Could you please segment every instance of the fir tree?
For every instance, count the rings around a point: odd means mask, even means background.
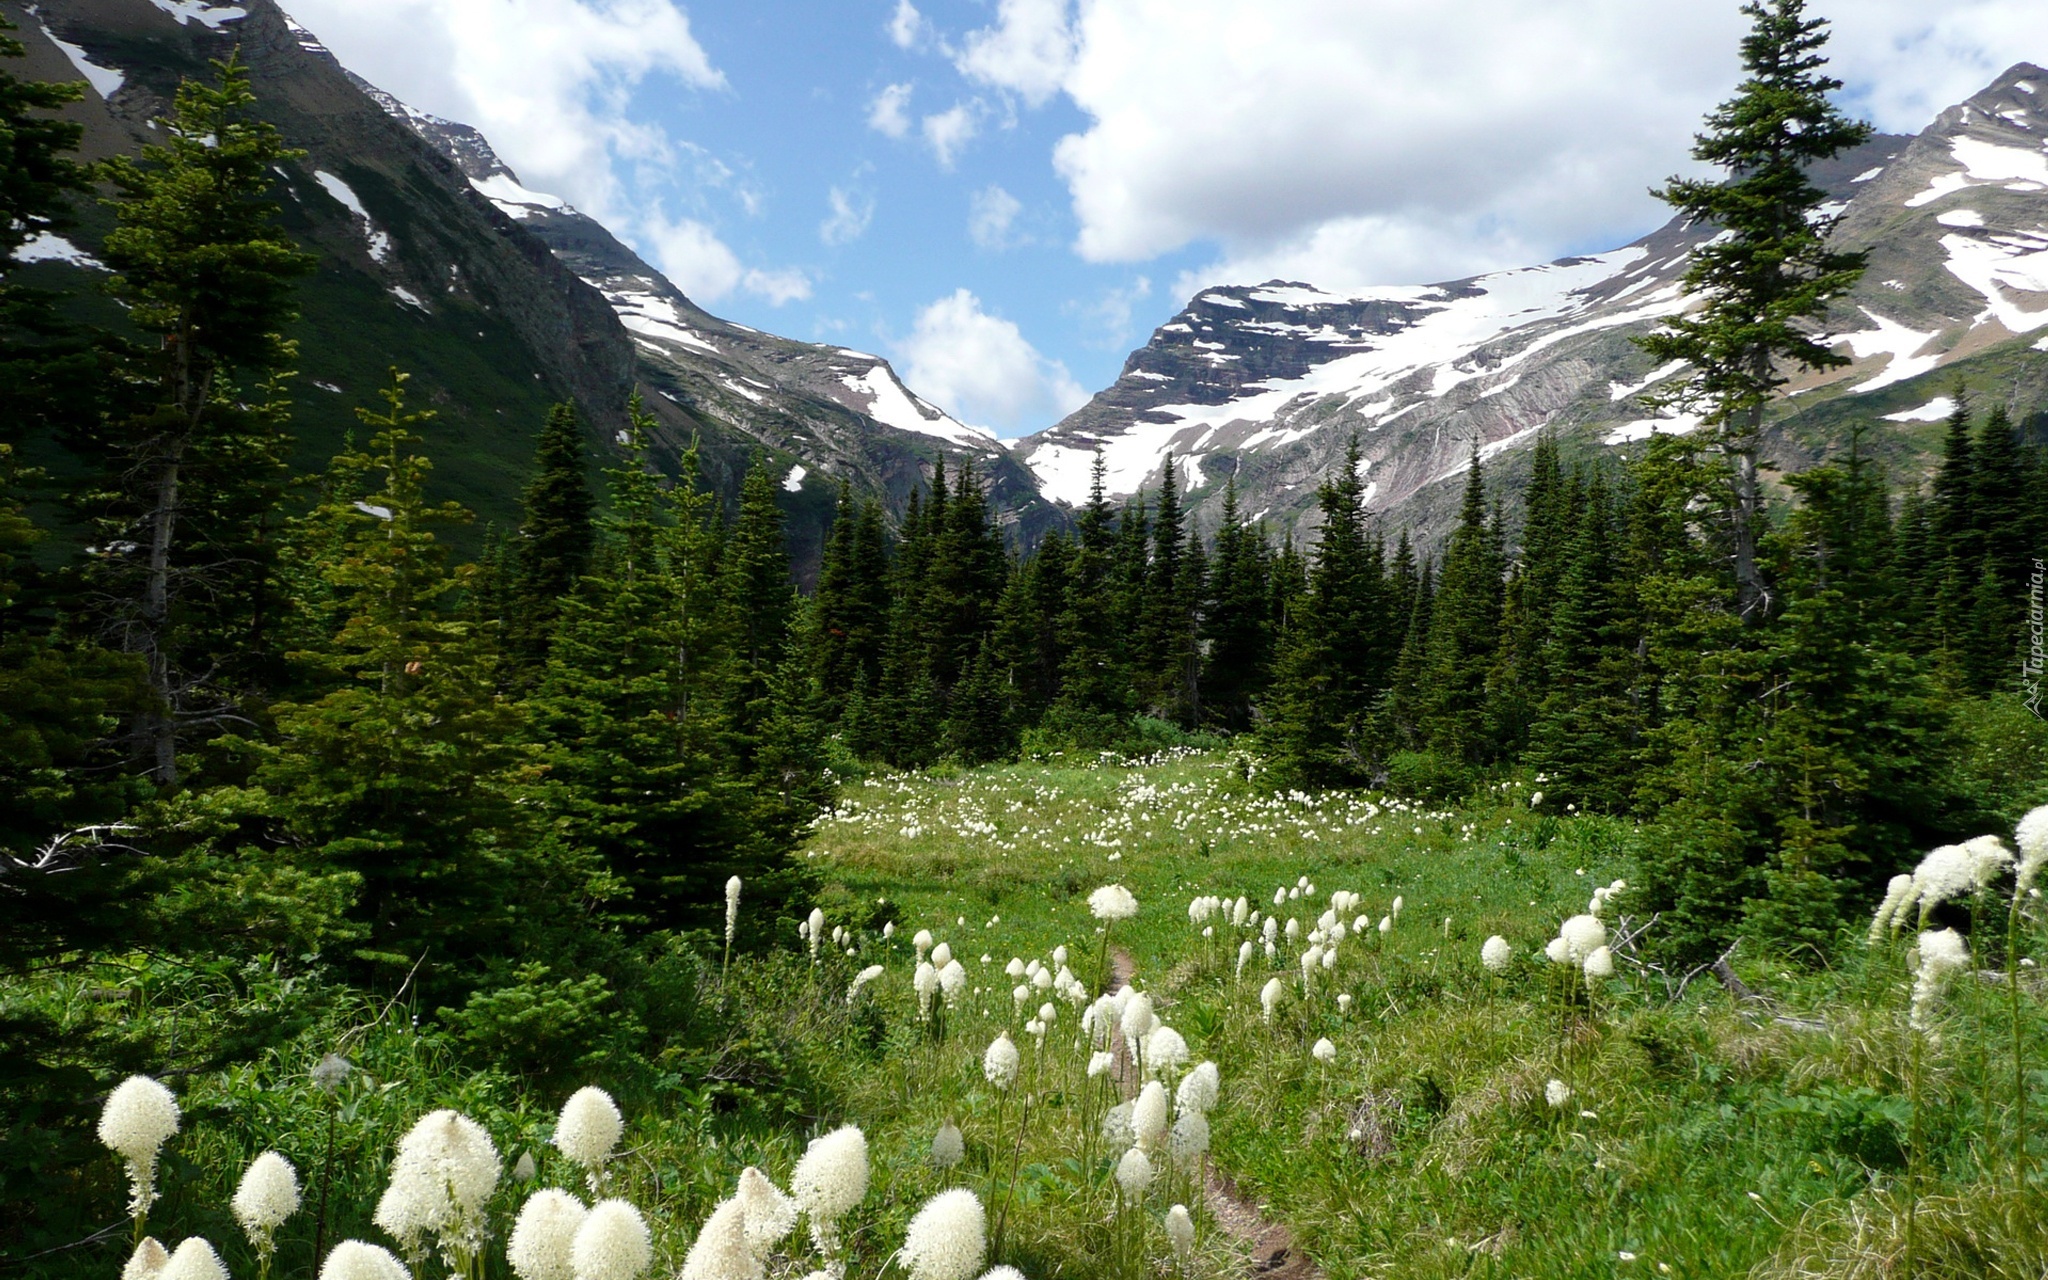
[[[1494,710],[1489,701],[1489,682],[1500,644],[1504,589],[1502,558],[1494,529],[1488,523],[1482,463],[1474,442],[1459,522],[1446,547],[1431,609],[1427,666],[1420,697],[1425,740],[1445,763],[1472,765],[1486,763],[1495,755]]]
[[[1253,707],[1269,679],[1273,648],[1270,573],[1263,537],[1243,523],[1233,476],[1226,484],[1221,523],[1217,532],[1209,607],[1202,621],[1201,636],[1207,647],[1199,679],[1207,718],[1226,730],[1237,732],[1251,728]]]
[[[589,564],[594,538],[595,499],[585,474],[583,429],[572,404],[558,404],[551,410],[537,442],[535,473],[524,494],[522,522],[513,549],[504,618],[509,656],[532,677],[544,665],[555,619],[564,600],[573,593]]]
[[[1864,143],[1872,130],[1843,116],[1827,99],[1842,83],[1822,74],[1826,22],[1804,17],[1804,0],[1754,0],[1742,8],[1754,25],[1741,44],[1746,78],[1736,95],[1710,114],[1692,156],[1729,172],[1727,182],[1674,178],[1656,195],[1690,220],[1721,228],[1723,234],[1693,250],[1683,287],[1705,301],[1697,312],[1668,320],[1664,331],[1635,340],[1656,359],[1688,361],[1695,372],[1672,402],[1698,409],[1730,465],[1731,492],[1725,504],[1741,615],[1751,626],[1762,624],[1772,609],[1770,590],[1757,554],[1763,508],[1759,463],[1765,409],[1787,378],[1785,369],[1827,370],[1850,362],[1814,334],[1810,322],[1825,316],[1829,302],[1852,289],[1864,270],[1865,256],[1830,246],[1835,219],[1820,212],[1827,196],[1807,175],[1808,166]]]
[[[734,748],[744,760],[752,761],[756,737],[775,711],[774,687],[777,671],[783,662],[795,604],[781,511],[775,503],[775,483],[765,457],[757,457],[743,480],[738,517],[719,554],[717,620],[725,638],[731,667],[724,684]]]

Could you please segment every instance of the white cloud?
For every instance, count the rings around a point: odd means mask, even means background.
[[[871,104],[867,121],[869,127],[892,138],[902,139],[909,132],[910,124],[907,108],[913,92],[912,83],[889,84],[878,94]]]
[[[676,286],[700,305],[710,305],[742,289],[778,307],[789,301],[810,298],[813,284],[801,270],[791,268],[772,270],[746,268],[736,253],[707,225],[691,218],[670,219],[658,209],[638,220],[635,243]]]
[[[819,236],[822,242],[831,246],[844,245],[860,238],[870,225],[875,209],[873,197],[835,185],[828,193],[829,216],[819,225]]]
[[[1089,344],[1105,350],[1125,350],[1131,343],[1134,315],[1137,304],[1149,298],[1152,293],[1152,282],[1147,276],[1139,275],[1127,285],[1108,289],[1092,303],[1070,305],[1069,311],[1079,315],[1096,335]],[[1191,288],[1176,291],[1183,296],[1190,295],[1202,286],[1196,285]]]
[[[1604,246],[1638,235],[1667,216],[1645,190],[1673,172],[1694,172],[1687,150],[1705,112],[1735,89],[1744,16],[1728,0],[1664,0],[1651,22],[1639,0],[1582,0],[1567,6],[1513,0],[1263,0],[1086,0],[1071,24],[1073,54],[1056,84],[1091,120],[1054,149],[1079,227],[1075,250],[1091,262],[1142,262],[1193,244],[1215,246],[1212,264],[1181,282],[1295,277],[1329,286],[1443,279]],[[1888,130],[1913,132],[2016,60],[2048,61],[2048,8],[2033,0],[1864,0],[1836,7],[1831,71],[1849,82],[1848,100]],[[1053,76],[1059,58],[996,60],[993,41],[965,72],[1021,93]],[[1005,0],[1002,31],[1029,5]]]
[[[925,27],[925,20],[910,0],[899,0],[886,29],[893,43],[899,48],[910,49],[916,44]]]
[[[923,136],[942,168],[952,168],[961,150],[975,137],[979,130],[978,112],[969,103],[959,103],[944,112],[923,117],[922,126]]]
[[[1075,53],[1075,36],[1069,24],[1067,0],[1001,0],[996,26],[970,33],[955,62],[961,73],[981,83],[1016,92],[1033,106],[1041,105],[1062,87]]]
[[[1025,339],[1016,323],[985,313],[979,298],[964,288],[921,309],[910,337],[896,345],[907,386],[965,421],[987,424],[1005,438],[1050,424],[1085,403],[1088,397],[1062,363],[1045,358]]]
[[[969,233],[973,242],[981,248],[998,251],[1012,247],[1019,242],[1012,238],[1012,226],[1022,207],[1022,203],[999,185],[991,185],[973,195],[970,204]]]
[[[622,164],[662,166],[676,162],[678,147],[660,127],[635,121],[628,113],[633,90],[651,78],[665,78],[697,90],[721,90],[728,82],[693,35],[686,13],[670,0],[289,0],[289,9],[349,67],[418,108],[478,126],[530,187],[558,193],[602,218],[619,215],[633,206]]]

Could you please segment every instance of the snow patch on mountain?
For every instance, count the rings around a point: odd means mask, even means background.
[[[240,6],[216,4],[203,0],[150,0],[155,7],[177,19],[180,25],[196,21],[211,30],[219,30],[224,24],[246,18],[249,12]]]
[[[42,27],[43,33],[68,59],[103,100],[111,98],[125,83],[125,74],[118,69],[96,65],[82,47],[65,41],[55,36],[46,25]]]
[[[1950,396],[1939,396],[1918,407],[1882,416],[1884,421],[1903,422],[1930,422],[1945,419],[1954,411],[1956,404]]]
[[[568,202],[557,196],[534,191],[522,185],[514,176],[507,172],[492,175],[484,180],[471,179],[471,185],[504,212],[516,219],[531,217],[539,210],[549,210],[557,212],[573,212]]]
[[[842,349],[845,354],[858,355],[877,363],[859,375],[847,374],[840,379],[846,387],[868,398],[862,410],[878,422],[896,429],[939,438],[965,447],[984,447],[995,440],[994,433],[985,428],[962,423],[909,393],[886,364],[875,357]]]
[[[314,177],[331,197],[348,209],[358,222],[365,236],[371,258],[379,264],[387,263],[393,251],[393,241],[387,233],[380,229],[352,188],[338,176],[323,170],[315,170]]]
[[[1922,333],[1878,314],[1863,306],[1858,310],[1874,324],[1874,329],[1836,336],[1836,343],[1846,343],[1857,361],[1882,355],[1890,358],[1888,364],[1875,376],[1850,389],[1864,394],[1917,376],[1935,367],[1940,361],[1941,353],[1918,354],[1936,336],[1935,332]]]
[[[106,270],[103,263],[65,238],[49,232],[42,232],[31,237],[15,252],[15,260],[20,263],[59,262],[84,268]]]
[[[2048,324],[2048,237],[2017,233],[1974,237],[1959,235],[1942,236],[1940,243],[1947,252],[1946,270],[1985,298],[1989,306],[1978,320],[1996,319],[2015,335],[2027,333]],[[2040,309],[2023,308],[2009,293],[2014,292],[2042,295]]]

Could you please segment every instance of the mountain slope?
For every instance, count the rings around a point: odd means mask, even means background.
[[[975,462],[1013,536],[1028,542],[1065,517],[1040,499],[1029,475],[990,434],[958,423],[911,395],[881,358],[773,337],[709,316],[602,227],[557,199],[526,190],[475,130],[415,112],[348,73],[322,44],[271,0],[66,0],[61,6],[0,0],[31,50],[24,75],[92,84],[73,114],[86,125],[88,158],[138,151],[184,78],[209,75],[208,62],[241,49],[265,115],[305,157],[279,172],[284,226],[321,257],[318,272],[301,289],[301,465],[322,463],[394,363],[414,373],[417,397],[440,413],[428,437],[441,489],[502,526],[514,522],[535,436],[549,402],[575,400],[604,449],[623,425],[626,399],[638,388],[660,423],[655,456],[667,464],[694,439],[700,443],[707,481],[730,498],[756,453],[779,471],[799,573],[813,567],[840,481],[898,510],[938,453]],[[35,246],[39,283],[66,283],[88,295],[101,275],[91,254],[112,223],[105,208],[91,207],[68,239]]]
[[[1692,430],[1695,420],[1655,416],[1639,396],[1672,385],[1683,367],[1655,368],[1629,341],[1687,306],[1678,283],[1706,230],[1674,222],[1626,247],[1602,254],[1430,286],[1376,288],[1344,296],[1290,281],[1205,290],[1129,358],[1118,381],[1064,421],[1016,446],[1054,500],[1081,501],[1098,450],[1113,494],[1154,485],[1169,453],[1205,509],[1220,503],[1221,479],[1235,473],[1248,512],[1288,524],[1312,508],[1315,488],[1355,433],[1363,446],[1373,507],[1434,537],[1448,523],[1459,486],[1438,483],[1462,472],[1473,440],[1513,477],[1521,448],[1551,429],[1576,453],[1621,450],[1655,431]],[[1878,421],[1873,447],[1908,471],[1919,465],[1945,404],[1940,395],[1959,373],[1987,392],[2033,404],[2048,387],[2048,361],[2035,341],[2048,318],[2048,72],[2022,63],[1914,138],[1882,136],[1814,172],[1840,212],[1839,238],[1872,251],[1870,270],[1855,294],[1835,305],[1830,330],[1855,362],[1847,369],[1795,383],[1773,426],[1770,457],[1794,468],[1844,445],[1851,423]]]

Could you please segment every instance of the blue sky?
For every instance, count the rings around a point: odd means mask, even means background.
[[[1008,437],[1045,427],[1114,378],[1128,352],[1205,284],[1292,278],[1331,288],[1432,281],[1615,246],[1663,221],[1645,188],[1679,169],[1702,113],[1734,87],[1742,19],[1733,0],[1431,0],[593,0],[283,0],[349,66],[420,108],[478,125],[527,182],[593,212],[712,311],[762,329],[884,353],[919,393]],[[1836,0],[1834,62],[1853,106],[1889,130],[1912,131],[2016,60],[2048,61],[2048,6],[2032,0]]]

